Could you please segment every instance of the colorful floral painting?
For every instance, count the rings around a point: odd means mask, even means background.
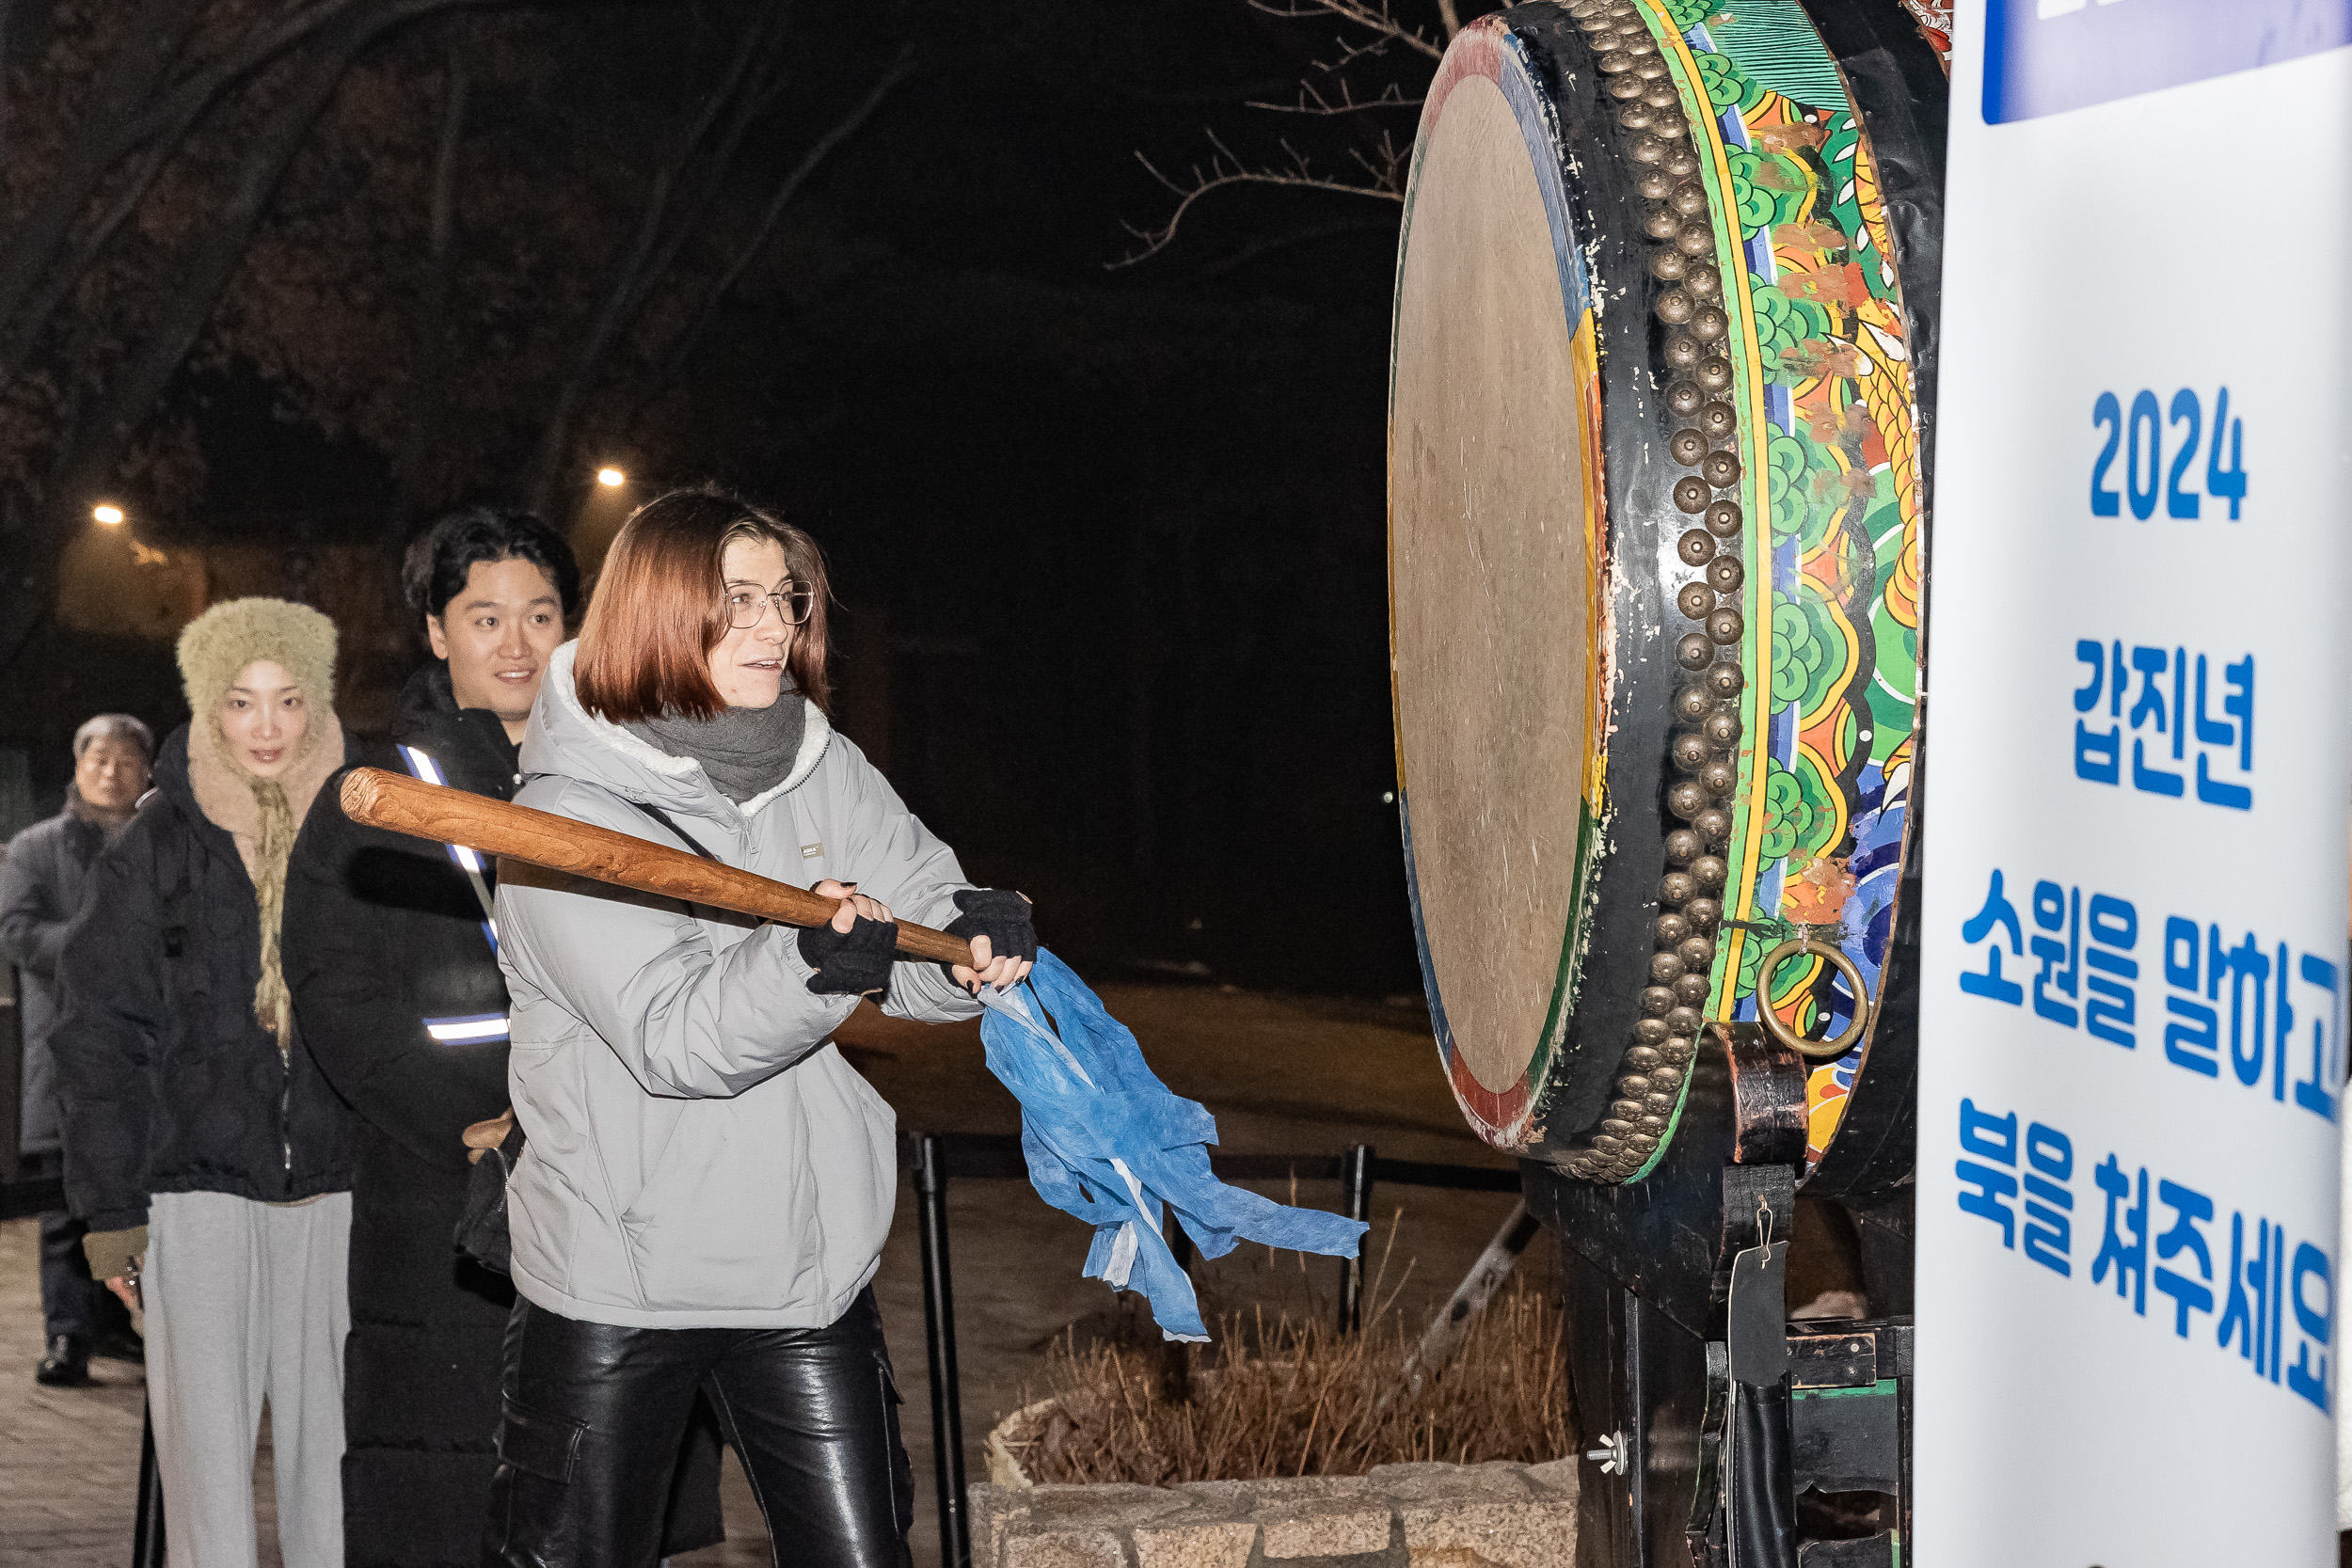
[[[1678,66],[1688,119],[1701,126],[1701,171],[1721,223],[1723,277],[1745,289],[1731,344],[1752,456],[1746,462],[1748,559],[1772,564],[1751,578],[1747,749],[1742,758],[1744,810],[1732,845],[1731,929],[1716,968],[1716,1016],[1754,1020],[1764,1006],[1801,1035],[1834,1037],[1875,996],[1891,933],[1912,787],[1921,592],[1917,420],[1899,287],[1869,150],[1836,67],[1795,0],[1645,0],[1662,53]],[[1859,1067],[1860,1048],[1809,1073],[1810,1159],[1820,1159]],[[1795,935],[1836,945],[1864,978],[1861,997],[1816,957],[1787,959],[1770,979],[1758,974],[1767,950]]]

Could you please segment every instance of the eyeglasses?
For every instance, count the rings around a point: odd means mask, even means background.
[[[805,624],[813,608],[813,594],[809,589],[793,583],[781,591],[764,593],[750,586],[739,585],[729,587],[726,592],[725,604],[731,626],[737,629],[747,629],[758,625],[770,604],[774,606],[783,624],[795,626]]]

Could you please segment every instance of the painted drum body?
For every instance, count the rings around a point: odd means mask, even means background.
[[[1909,1169],[1915,897],[1927,452],[1918,409],[1931,404],[1942,148],[1942,71],[1894,0],[1581,0],[1520,6],[1465,26],[1447,52],[1424,103],[1400,246],[1391,364],[1390,551],[1395,712],[1406,863],[1426,990],[1444,1066],[1467,1119],[1491,1144],[1597,1181],[1637,1179],[1671,1139],[1700,1029],[1740,1021],[1845,1048],[1808,1063],[1808,1164],[1833,1191],[1885,1186]]]

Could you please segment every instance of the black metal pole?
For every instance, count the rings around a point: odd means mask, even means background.
[[[971,1559],[949,1255],[946,1181],[938,1135],[919,1135],[916,1178],[932,1418],[935,1480],[938,1495],[942,1568],[969,1568]]]
[[[1370,1145],[1359,1144],[1350,1148],[1343,1157],[1342,1176],[1346,1212],[1350,1219],[1368,1220],[1370,1211],[1374,1150]],[[1342,1332],[1353,1332],[1360,1328],[1363,1273],[1360,1246],[1357,1257],[1342,1259],[1338,1319]]]
[[[166,1539],[163,1493],[155,1448],[151,1407],[144,1418],[132,1568],[166,1568]]]

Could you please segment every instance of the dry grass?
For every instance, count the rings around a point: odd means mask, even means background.
[[[1010,1436],[1015,1454],[1033,1481],[1171,1484],[1196,1481],[1363,1474],[1375,1465],[1417,1461],[1549,1461],[1567,1452],[1565,1374],[1560,1308],[1538,1291],[1514,1287],[1496,1296],[1440,1372],[1409,1387],[1414,1342],[1402,1315],[1383,1301],[1361,1333],[1342,1335],[1324,1320],[1235,1313],[1220,1321],[1214,1352],[1106,1343],[1080,1346],[1074,1333],[1055,1343],[1046,1370],[1047,1410]]]

